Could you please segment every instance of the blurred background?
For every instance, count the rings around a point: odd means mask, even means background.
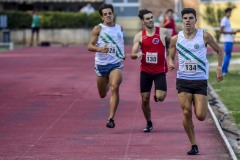
[[[41,23],[39,35],[40,42],[48,42],[52,44],[72,45],[87,44],[93,27],[101,22],[101,18],[98,13],[98,7],[103,3],[109,3],[113,4],[115,10],[116,22],[122,25],[124,29],[125,41],[126,44],[131,44],[135,34],[140,31],[142,27],[139,19],[137,16],[139,9],[146,8],[153,12],[155,19],[155,25],[158,25],[163,19],[164,12],[168,9],[174,9],[174,17],[178,30],[182,30],[181,21],[181,10],[186,7],[191,7],[196,9],[198,22],[196,27],[205,29],[212,33],[218,42],[221,42],[221,37],[219,33],[219,27],[221,18],[223,17],[225,8],[229,7],[233,7],[232,15],[230,19],[233,29],[240,29],[240,19],[238,15],[240,12],[240,0],[161,0],[0,0],[0,43],[6,43],[11,42],[15,44],[29,45],[31,40],[31,25],[33,12],[37,11],[41,18]],[[240,42],[240,32],[235,37],[235,42]],[[87,10],[89,6],[92,10]]]

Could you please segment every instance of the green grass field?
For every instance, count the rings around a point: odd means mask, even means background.
[[[231,115],[239,128],[240,128],[240,79],[240,53],[234,53],[230,62],[229,70],[229,74],[224,76],[224,80],[220,83],[216,82],[215,74],[216,70],[216,66],[214,66],[210,65],[210,69],[209,80],[210,83],[213,87],[216,93],[218,94],[222,101],[228,109]],[[210,64],[216,62],[218,56],[214,55],[207,56],[208,57]],[[233,62],[232,64],[230,63]]]
[[[9,50],[9,47],[1,46],[0,47],[0,52]]]
[[[8,51],[10,50],[9,47],[10,46],[0,46],[0,55],[2,51],[3,52]],[[26,45],[22,44],[14,44],[14,49],[23,47]]]
[[[238,128],[240,129],[240,79],[240,53],[234,53],[232,56],[230,63],[229,70],[229,74],[224,76],[224,80],[221,82],[216,82],[216,69],[217,55],[209,55],[208,58],[210,64],[209,71],[210,69],[209,80],[210,84],[211,84],[215,91],[219,96],[221,100],[227,108],[231,117],[235,122]],[[238,159],[240,159],[240,153],[235,153]]]

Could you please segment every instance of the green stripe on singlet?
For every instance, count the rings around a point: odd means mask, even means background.
[[[206,65],[201,59],[196,56],[190,51],[183,46],[179,43],[177,43],[177,46],[180,48],[192,57],[199,62],[205,67]]]
[[[177,48],[178,53],[185,59],[188,60],[192,60],[188,57],[178,49]],[[206,72],[206,71],[202,66],[198,65],[197,65],[199,69],[203,71],[205,74]]]
[[[100,36],[100,37],[104,43],[108,44],[109,42],[102,36]],[[116,52],[116,56],[121,59],[121,57],[119,57],[119,56]]]
[[[101,38],[103,42],[108,43],[108,41],[102,36],[99,37]]]
[[[118,45],[112,38],[112,37],[105,32],[104,31],[105,36],[114,44],[115,44],[118,50],[121,57],[124,58],[125,57],[121,51],[120,47]]]

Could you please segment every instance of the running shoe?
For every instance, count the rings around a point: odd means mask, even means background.
[[[113,118],[109,119],[106,125],[106,127],[110,128],[114,128],[115,126],[114,120],[112,119]]]
[[[198,154],[199,150],[198,151],[198,146],[196,145],[192,145],[192,146],[191,150],[186,153],[189,155],[194,155]]]
[[[151,126],[149,125],[147,125],[146,128],[144,128],[143,132],[151,132],[153,128],[152,124]]]

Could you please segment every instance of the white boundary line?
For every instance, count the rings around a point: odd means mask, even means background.
[[[238,160],[234,151],[233,150],[233,149],[228,140],[221,127],[217,118],[216,117],[215,113],[214,113],[212,108],[211,107],[209,103],[208,104],[208,108],[212,117],[217,128],[220,134],[223,139],[226,146],[232,158],[232,160]],[[210,90],[213,91],[212,85],[211,87],[210,85],[208,86],[212,89]]]

